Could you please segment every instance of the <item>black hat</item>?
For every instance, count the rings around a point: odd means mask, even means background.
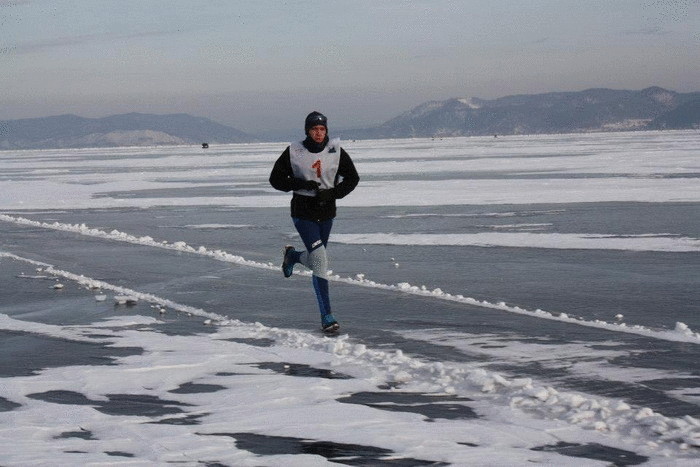
[[[313,127],[318,125],[322,125],[327,128],[327,119],[324,115],[317,111],[313,111],[306,117],[305,124],[305,133],[308,134],[309,130]]]

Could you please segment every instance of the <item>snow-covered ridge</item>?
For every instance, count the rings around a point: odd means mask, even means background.
[[[459,102],[466,105],[467,106],[471,109],[478,109],[482,107],[482,105],[477,102],[474,98],[470,97],[471,98],[462,98],[458,99]]]
[[[695,332],[682,322],[677,322],[672,329],[653,329],[638,325],[628,325],[623,322],[615,323],[599,320],[590,321],[570,316],[566,313],[554,313],[539,309],[529,310],[502,302],[495,303],[483,300],[479,300],[459,294],[451,294],[437,288],[431,290],[424,286],[418,286],[403,282],[396,284],[384,284],[367,279],[361,273],[351,277],[341,277],[337,275],[330,275],[329,280],[359,286],[415,295],[480,307],[499,310],[537,318],[558,321],[612,331],[630,333],[663,340],[700,344],[700,333]],[[181,241],[172,243],[165,241],[158,241],[149,236],[136,236],[116,230],[109,232],[89,227],[84,224],[45,223],[24,218],[0,214],[0,221],[41,228],[70,232],[87,236],[200,255],[219,261],[278,272],[280,267],[271,263],[264,263],[248,260],[241,256],[232,254],[222,250],[212,250],[202,246],[196,248]],[[294,274],[311,275],[308,270]]]
[[[344,336],[337,338],[318,337],[299,331],[268,327],[258,323],[246,323],[200,309],[176,303],[164,298],[117,286],[77,274],[57,269],[50,265],[1,251],[0,258],[7,258],[41,267],[44,272],[71,280],[89,288],[99,288],[129,295],[156,304],[167,305],[173,309],[213,320],[220,327],[212,336],[212,340],[226,340],[232,335],[271,339],[278,345],[286,348],[305,349],[332,354],[335,364],[345,367],[362,367],[386,380],[400,383],[424,391],[463,395],[475,400],[506,406],[550,419],[561,420],[586,429],[617,434],[644,442],[650,447],[681,452],[700,445],[700,421],[692,417],[674,418],[661,415],[648,408],[635,408],[619,400],[588,397],[577,393],[560,391],[540,385],[529,378],[507,378],[494,372],[438,362],[425,362],[397,351],[371,349]],[[67,339],[84,340],[92,333],[91,326],[65,326],[43,325],[16,320],[0,313],[0,328],[30,332],[37,334]],[[102,343],[103,338],[89,338]]]

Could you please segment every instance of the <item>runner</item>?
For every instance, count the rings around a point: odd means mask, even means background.
[[[286,192],[294,191],[291,201],[291,217],[305,247],[305,251],[299,251],[291,246],[285,246],[282,267],[284,277],[291,277],[294,265],[299,263],[312,270],[312,281],[318,302],[321,315],[322,328],[324,332],[336,332],[339,328],[339,324],[331,312],[328,281],[328,269],[327,244],[336,213],[336,199],[341,199],[354,190],[360,180],[352,160],[345,150],[341,148],[339,139],[329,140],[328,134],[327,119],[323,114],[313,111],[307,116],[305,122],[306,139],[288,146],[274,164],[269,181],[275,189]]]

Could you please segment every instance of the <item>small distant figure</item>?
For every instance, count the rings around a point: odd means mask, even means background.
[[[497,138],[499,136],[496,134],[494,134],[494,138]]]
[[[209,144],[207,143],[202,143],[202,148],[205,149],[209,148]]]

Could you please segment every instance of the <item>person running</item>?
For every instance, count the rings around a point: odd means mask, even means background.
[[[305,251],[299,251],[288,244],[284,249],[282,268],[284,277],[291,277],[295,264],[301,264],[312,270],[312,282],[318,303],[321,316],[321,325],[324,332],[336,332],[340,326],[331,311],[329,294],[327,245],[336,212],[336,200],[344,197],[354,190],[359,182],[359,177],[352,160],[346,151],[340,147],[340,139],[329,140],[328,133],[327,118],[315,110],[307,116],[305,122],[306,139],[293,143],[285,149],[275,163],[268,182],[276,189],[285,192],[294,191],[291,201],[291,217],[305,247]]]

